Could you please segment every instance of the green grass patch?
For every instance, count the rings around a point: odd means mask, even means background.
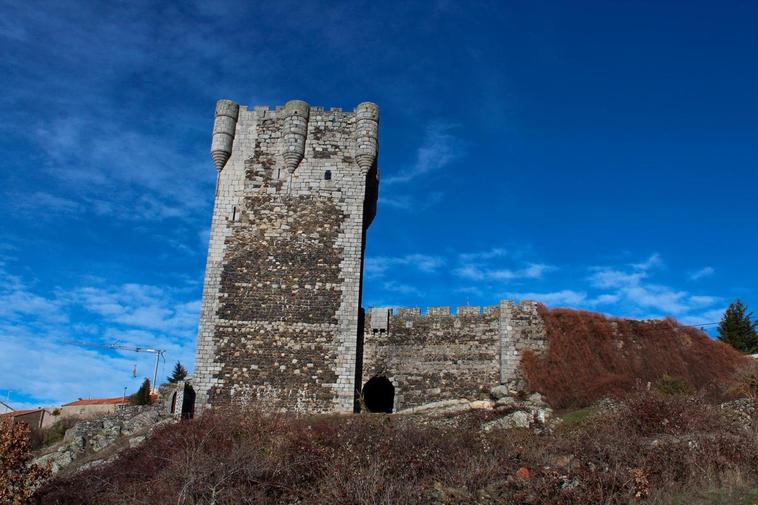
[[[588,407],[567,412],[560,415],[564,426],[570,428],[580,426],[583,422],[596,413],[598,409],[595,407]]]

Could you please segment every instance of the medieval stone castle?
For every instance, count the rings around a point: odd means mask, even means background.
[[[394,309],[372,308],[365,314],[361,302],[366,233],[376,213],[379,181],[377,166],[379,113],[377,105],[366,101],[351,111],[313,107],[298,99],[278,108],[256,107],[252,110],[228,100],[220,100],[216,107],[211,153],[218,175],[193,379],[198,409],[259,401],[271,402],[285,409],[303,412],[355,412],[362,406],[372,411],[391,412],[439,400],[485,397],[493,386],[523,387],[519,364],[522,350],[541,351],[545,346],[544,326],[534,303],[504,301],[492,307],[458,307],[454,315],[448,307],[432,307],[424,314],[417,308]]]

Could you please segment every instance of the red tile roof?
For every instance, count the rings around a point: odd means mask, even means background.
[[[0,417],[16,417],[21,416],[32,413],[37,412],[44,409],[29,409],[27,410],[18,410],[0,415]]]
[[[128,402],[128,396],[125,400],[123,397],[119,397],[115,398],[89,399],[82,399],[62,405],[65,406],[75,406],[98,405],[116,405]]]
[[[129,396],[125,397],[127,398],[121,397],[113,398],[91,399],[82,399],[62,405],[65,406],[75,406],[98,405],[117,405],[127,403],[129,402]],[[159,396],[154,393],[151,396],[151,401],[155,402]]]

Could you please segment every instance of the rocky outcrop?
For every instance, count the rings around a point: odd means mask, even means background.
[[[526,428],[540,429],[547,428],[560,421],[553,416],[553,412],[539,393],[534,393],[527,396],[507,396],[513,394],[506,385],[495,386],[491,391],[492,400],[479,400],[455,399],[428,403],[415,407],[398,411],[396,415],[416,415],[434,418],[456,416],[477,411],[487,412],[488,421],[482,423],[482,429],[488,431],[499,429]]]
[[[69,468],[79,470],[103,464],[113,459],[121,450],[139,445],[157,426],[169,422],[174,422],[176,418],[165,413],[158,406],[133,406],[127,407],[112,414],[96,419],[80,421],[66,432],[63,441],[49,448],[35,459],[34,463],[49,467],[53,474]]]

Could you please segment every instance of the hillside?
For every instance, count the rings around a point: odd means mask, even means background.
[[[543,306],[538,309],[545,323],[549,350],[541,357],[527,351],[521,361],[531,389],[541,392],[553,408],[583,407],[609,395],[621,395],[663,380],[681,384],[680,388],[716,395],[728,393],[735,372],[747,363],[748,359],[727,345],[713,340],[696,328],[682,325],[671,319],[643,321],[607,317],[596,313],[567,309],[549,309]]]
[[[198,419],[160,428],[142,446],[125,451],[115,462],[50,482],[36,494],[37,504],[68,504],[240,504],[450,504],[567,505],[647,503],[652,504],[690,504],[741,503],[754,493],[758,466],[758,445],[755,428],[755,412],[750,401],[718,406],[693,397],[646,392],[586,413],[567,417],[560,426],[547,430],[481,430],[487,414],[456,416],[434,422],[423,416],[381,415],[295,417],[291,415],[265,415],[252,411],[205,414]]]

